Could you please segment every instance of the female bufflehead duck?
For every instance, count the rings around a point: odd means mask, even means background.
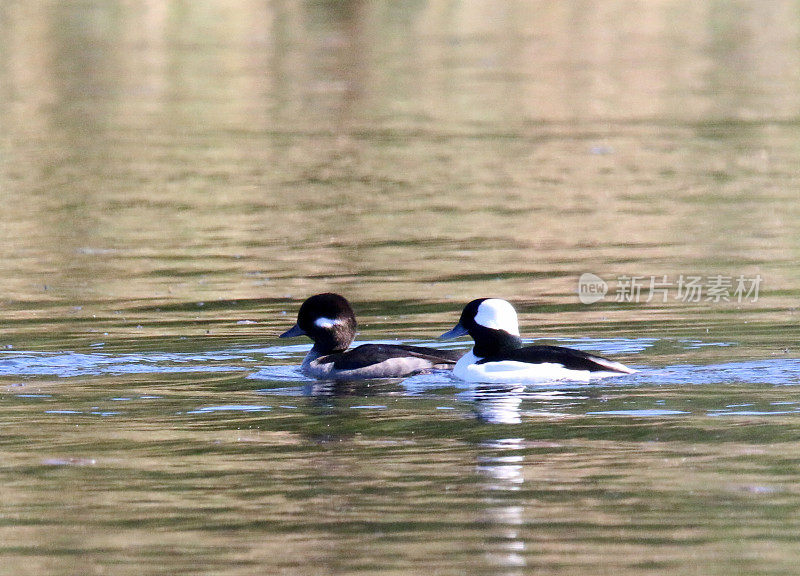
[[[636,371],[617,362],[577,350],[557,346],[537,345],[523,347],[519,333],[517,315],[511,304],[501,299],[476,299],[466,305],[456,326],[439,338],[447,339],[469,334],[475,342],[474,348],[459,360],[453,370],[455,376],[466,381],[490,383],[506,382],[523,383],[538,383],[563,379],[587,381],[591,378],[597,378],[629,374]]]
[[[464,351],[436,349],[416,346],[377,344],[365,344],[347,351],[356,334],[356,318],[350,305],[344,297],[330,292],[309,297],[300,307],[297,323],[279,337],[284,338],[305,335],[314,340],[314,345],[303,361],[300,369],[304,374],[318,379],[343,380],[354,380],[378,378],[395,378],[404,377],[432,369],[451,369]]]

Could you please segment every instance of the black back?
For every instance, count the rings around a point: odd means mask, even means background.
[[[335,370],[351,370],[370,366],[392,358],[406,358],[411,357],[425,359],[436,365],[454,365],[460,357],[466,352],[462,350],[442,350],[424,347],[404,345],[384,344],[364,344],[344,353],[332,354],[320,358],[316,361],[321,364],[333,363]]]
[[[477,364],[499,361],[516,361],[528,363],[550,363],[559,364],[568,369],[594,372],[603,371],[620,372],[614,367],[616,363],[599,356],[592,355],[582,351],[563,347],[544,345],[531,345],[533,346],[522,347],[504,352],[501,357],[495,356],[483,357]]]

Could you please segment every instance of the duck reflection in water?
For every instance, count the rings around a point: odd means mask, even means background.
[[[519,424],[521,420],[520,407],[526,387],[522,385],[478,385],[458,395],[462,400],[473,402],[474,412],[478,420],[494,424]]]
[[[403,379],[396,379],[369,380],[353,381],[343,381],[327,380],[307,383],[303,387],[303,394],[306,396],[326,398],[333,397],[355,396],[360,397],[381,396],[402,393],[402,388],[400,385]]]
[[[497,566],[498,574],[511,575],[522,574],[526,564],[524,553],[526,548],[523,530],[525,523],[524,517],[526,498],[523,494],[515,495],[521,491],[524,480],[524,442],[522,438],[503,438],[481,443],[477,461],[476,471],[481,480],[481,486],[485,492],[479,522],[493,526],[494,538],[486,540],[486,556]]]

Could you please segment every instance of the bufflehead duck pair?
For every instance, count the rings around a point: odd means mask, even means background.
[[[295,326],[279,336],[285,338],[306,335],[314,341],[314,345],[302,362],[301,372],[316,379],[343,380],[357,380],[379,378],[400,378],[433,369],[451,369],[464,352],[459,350],[442,350],[417,346],[378,344],[366,344],[347,350],[355,337],[357,324],[353,310],[348,301],[338,294],[325,293],[310,297],[301,305]]]
[[[439,338],[446,339],[454,338],[468,334],[473,338],[475,344],[472,350],[460,358],[453,369],[453,375],[465,381],[488,383],[539,383],[557,380],[575,380],[586,381],[590,379],[629,374],[636,371],[622,364],[603,357],[564,347],[537,345],[523,347],[519,332],[517,315],[512,305],[505,300],[492,298],[476,299],[466,305],[456,326]]]

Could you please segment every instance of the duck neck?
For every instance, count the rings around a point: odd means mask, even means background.
[[[495,331],[491,338],[476,340],[473,352],[476,356],[483,358],[498,356],[502,354],[522,347],[522,341],[520,337],[508,333],[504,331]]]
[[[321,352],[315,345],[307,354],[303,360],[301,367],[301,369],[307,369],[311,364],[313,362],[328,353]]]

